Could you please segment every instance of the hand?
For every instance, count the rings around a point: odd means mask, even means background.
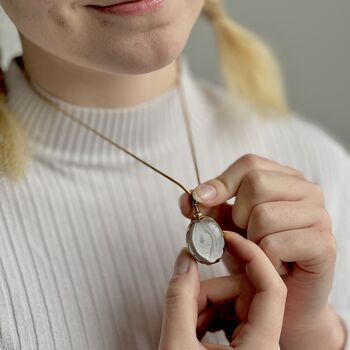
[[[220,277],[200,282],[197,264],[185,249],[182,250],[177,259],[174,270],[174,275],[170,281],[166,296],[159,350],[195,350],[199,349],[222,350],[226,349],[247,350],[275,350],[280,348],[278,344],[283,320],[283,315],[286,296],[286,288],[282,280],[266,256],[259,247],[252,242],[232,232],[224,232],[227,251],[235,260],[239,260],[245,272],[244,275]],[[237,309],[235,311],[242,321],[231,336],[231,346],[226,346],[215,344],[201,343],[197,336],[198,333],[204,334],[213,317],[213,307],[226,305],[231,306],[234,301]],[[226,324],[223,328],[228,329],[230,325]]]
[[[212,216],[224,230],[235,230],[260,246],[283,278],[288,290],[288,294],[281,340],[282,349],[340,349],[345,336],[341,323],[327,302],[332,283],[336,256],[336,245],[332,230],[331,219],[324,206],[323,192],[319,184],[310,182],[298,171],[265,158],[248,154],[240,158],[217,177],[205,183],[210,186],[200,185],[194,190],[193,195],[204,215]],[[185,194],[180,199],[180,207],[184,215],[190,218],[193,213],[189,195]],[[234,206],[224,202],[235,196]],[[226,259],[228,268],[234,270],[234,266]]]

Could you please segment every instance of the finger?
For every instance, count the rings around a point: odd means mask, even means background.
[[[236,300],[237,316],[241,319],[247,319],[248,311],[247,305],[250,305],[250,302],[253,297],[255,290],[246,275],[247,274],[241,275],[219,277],[201,281],[200,293],[198,300],[198,311],[199,313],[209,307],[215,307],[231,303]]]
[[[242,237],[234,232],[224,231],[225,243],[225,247],[229,254],[233,256],[236,255],[246,263],[246,271],[249,264],[253,266],[255,273],[250,276],[250,281],[257,291],[264,290],[268,290],[276,284],[278,285],[281,281],[273,266],[264,253],[257,245],[249,240]]]
[[[196,263],[184,247],[180,253],[176,261],[174,268],[174,274],[170,281],[166,294],[162,326],[162,330],[160,342],[160,348],[167,348],[171,345],[173,348],[176,343],[177,348],[189,348],[197,342],[196,333],[196,329],[198,310],[198,300],[200,284],[198,268]]]
[[[236,194],[239,187],[243,179],[247,173],[253,170],[267,170],[279,172],[295,176],[300,178],[304,178],[303,174],[292,168],[281,165],[269,159],[252,154],[246,154],[236,161],[217,177],[211,180],[205,182],[206,187],[202,184],[196,187],[193,192],[193,196],[198,202],[205,203],[206,206],[213,207],[225,202]]]
[[[236,299],[229,296],[222,301],[221,296],[216,300],[209,302],[207,306],[199,315],[197,325],[197,335],[198,339],[202,339],[207,332],[208,331],[213,332],[220,330],[224,331],[228,340],[232,341],[232,334],[235,328],[242,322],[247,321],[248,317],[249,307],[255,294],[255,289],[249,281],[246,275],[245,275],[242,283],[240,283],[240,291],[236,301],[231,302],[231,299]],[[213,287],[215,286],[216,279],[211,280]],[[201,292],[205,287],[201,286]],[[247,287],[243,286],[247,283]]]
[[[259,204],[253,207],[249,218],[247,230],[247,238],[258,244],[266,235],[284,231],[306,228],[313,226],[316,228],[325,229],[331,231],[332,226],[331,219],[327,211],[323,208],[312,206],[306,203],[301,202],[287,201],[273,201]]]
[[[313,227],[303,229],[284,231],[265,236],[264,238],[260,240],[259,245],[275,267],[276,269],[284,262],[296,262],[298,267],[305,271],[313,274],[315,278],[320,274],[332,271],[336,255],[336,242],[332,232],[325,231]]]
[[[178,204],[182,214],[186,217],[190,219],[192,218],[194,213],[194,209],[192,205],[192,202],[191,195],[185,192],[179,197],[179,201]],[[212,215],[216,209],[214,208],[205,207],[203,204],[199,203],[198,206],[201,211],[204,215],[209,215],[213,217]]]
[[[237,226],[232,220],[232,205],[224,203],[216,207],[206,207],[201,204],[198,205],[200,210],[204,216],[208,216],[214,219],[219,225],[223,230],[227,230],[236,232],[242,235],[246,235],[246,231]],[[191,197],[188,193],[184,193],[184,194],[180,196],[178,204],[182,214],[189,219],[192,219],[195,212],[195,210],[192,205]]]
[[[231,275],[237,275],[245,273],[245,266],[240,259],[236,256],[231,256],[226,249],[225,251],[224,249],[224,253],[222,257],[222,260],[228,271]]]
[[[201,340],[207,332],[209,328],[216,316],[217,310],[217,308],[213,307],[209,307],[204,310],[198,315],[197,328],[196,326],[197,339]]]
[[[202,312],[206,308],[210,306],[217,306],[234,301],[238,298],[241,290],[242,276],[225,276],[221,277],[213,278],[212,279],[201,281],[200,288],[200,293],[198,299],[198,312]]]
[[[236,254],[246,261],[246,271],[251,283],[255,286],[256,292],[251,304],[248,317],[249,328],[252,339],[264,339],[268,335],[278,343],[283,319],[284,308],[286,296],[286,287],[282,280],[265,254],[256,244],[234,233],[225,231],[226,248],[232,255]]]
[[[260,170],[253,170],[248,173],[243,180],[237,192],[235,202],[232,211],[232,220],[238,227],[247,228],[248,221],[252,210],[255,206],[263,203],[275,201],[302,201],[316,206],[323,207],[324,203],[322,188],[318,184],[306,181],[298,177],[279,172]]]

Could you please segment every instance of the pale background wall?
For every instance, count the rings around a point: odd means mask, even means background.
[[[259,33],[272,46],[280,61],[284,72],[288,96],[293,108],[307,118],[324,128],[346,147],[350,150],[350,71],[349,67],[350,59],[350,0],[318,0],[298,1],[264,0],[245,0],[238,1],[226,0],[225,3],[231,15],[242,24]],[[185,50],[185,54],[189,57],[192,69],[196,75],[221,83],[218,71],[213,35],[208,24],[201,18],[196,24]],[[5,32],[4,27],[8,28],[4,15],[0,12],[0,41],[6,47],[6,55],[1,63],[6,64],[8,57],[20,51],[20,47],[14,29]]]
[[[234,19],[245,26],[257,32],[272,46],[280,61],[284,72],[288,96],[291,106],[302,115],[324,128],[346,147],[350,150],[350,0],[309,0],[305,1],[267,0],[226,0],[225,4]],[[203,76],[219,82],[215,49],[212,32],[206,22],[201,19],[196,25],[187,46],[185,51],[189,56],[192,68],[196,75]]]

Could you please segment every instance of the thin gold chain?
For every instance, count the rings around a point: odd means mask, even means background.
[[[119,149],[123,151],[161,175],[165,177],[177,185],[187,193],[191,195],[192,191],[188,189],[179,182],[140,158],[115,142],[99,132],[88,125],[82,122],[75,116],[64,109],[41,93],[35,86],[31,81],[30,77],[28,73],[25,69],[22,57],[17,57],[16,60],[19,65],[22,69],[25,74],[27,80],[34,91],[43,99],[48,103],[54,107],[68,117],[87,129]],[[188,136],[190,144],[191,152],[197,178],[198,184],[200,184],[200,180],[196,157],[194,147],[192,132],[186,103],[182,85],[181,76],[182,78],[181,66],[178,60],[176,62],[177,71],[177,75],[176,86],[178,90],[180,97],[181,105],[185,121]]]

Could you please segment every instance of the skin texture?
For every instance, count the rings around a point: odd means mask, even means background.
[[[225,349],[256,350],[258,345],[260,350],[279,350],[279,340],[283,318],[284,307],[287,293],[286,287],[279,275],[267,257],[257,245],[233,232],[224,232],[227,252],[242,268],[242,272],[238,275],[215,278],[200,282],[197,264],[185,249],[181,251],[177,259],[174,270],[174,275],[170,281],[166,296],[165,306],[159,350],[180,349],[202,350],[206,349],[215,350]],[[230,341],[230,346],[225,346],[200,342],[201,336],[214,317],[216,307],[232,307],[232,302],[236,302],[234,309],[240,316],[240,326],[234,330],[229,327],[224,328]],[[232,324],[228,312],[224,321],[224,313],[221,318],[221,324]],[[190,268],[185,272],[186,264]]]
[[[338,317],[328,304],[328,298],[332,284],[336,255],[336,243],[332,231],[331,219],[324,206],[323,192],[320,185],[309,181],[297,170],[253,154],[247,154],[236,161],[217,177],[205,183],[216,188],[216,197],[205,201],[199,197],[203,185],[198,186],[193,193],[195,199],[199,201],[204,215],[208,215],[216,219],[223,229],[237,232],[254,242],[263,250],[281,276],[288,289],[288,293],[281,337],[281,348],[286,349],[341,349],[345,336],[343,327]],[[180,205],[182,213],[190,219],[192,213],[189,195],[180,196]],[[232,274],[240,272],[240,266],[228,256],[225,261]],[[235,201],[232,206],[224,202],[235,196]]]
[[[175,61],[185,45],[192,28],[204,4],[204,0],[170,0],[158,11],[143,16],[127,17],[110,17],[98,15],[85,5],[105,5],[108,1],[95,0],[0,0],[1,4],[20,32],[24,51],[25,66],[33,82],[46,91],[71,103],[89,107],[123,107],[135,105],[154,98],[173,85],[176,77]],[[340,322],[327,301],[332,282],[336,249],[330,218],[324,208],[322,189],[318,185],[311,183],[295,170],[253,155],[246,155],[234,163],[222,174],[209,182],[219,191],[215,200],[202,201],[201,210],[216,219],[225,230],[238,232],[257,244],[270,260],[282,277],[288,289],[288,295],[281,339],[282,349],[340,349],[344,336]],[[226,322],[210,312],[200,314],[198,328],[200,336],[211,328],[224,328],[228,333],[233,322]],[[242,268],[247,265],[247,261],[235,261],[228,255],[226,260],[233,276],[242,276]],[[246,292],[247,298],[235,311],[239,320],[244,320],[249,301],[249,287]],[[185,194],[181,200],[181,208],[185,216],[191,217],[190,199]],[[205,282],[197,290],[199,294],[210,295],[213,282]],[[161,340],[174,349],[177,341],[174,337],[174,348],[167,340],[167,334],[173,334],[167,321]],[[237,200],[233,207],[224,202],[235,195]],[[192,295],[188,295],[181,299],[184,303],[191,302]],[[217,280],[225,293],[225,280]],[[173,327],[180,327],[182,323],[171,317],[174,321]],[[243,284],[247,285],[247,278],[240,277]],[[198,316],[192,308],[192,319]],[[194,268],[192,283],[197,278]],[[254,283],[252,276],[248,276],[248,282]],[[185,335],[194,340],[193,333]],[[225,294],[216,296],[222,298]]]
[[[134,16],[115,16],[100,14],[85,5],[105,5],[114,3],[109,0],[0,0],[5,11],[15,24],[20,33],[24,51],[24,61],[33,81],[44,90],[69,102],[83,106],[106,107],[124,107],[139,104],[159,95],[167,90],[174,84],[176,76],[175,61],[183,49],[193,26],[204,4],[204,0],[168,0],[161,8],[146,14]]]

